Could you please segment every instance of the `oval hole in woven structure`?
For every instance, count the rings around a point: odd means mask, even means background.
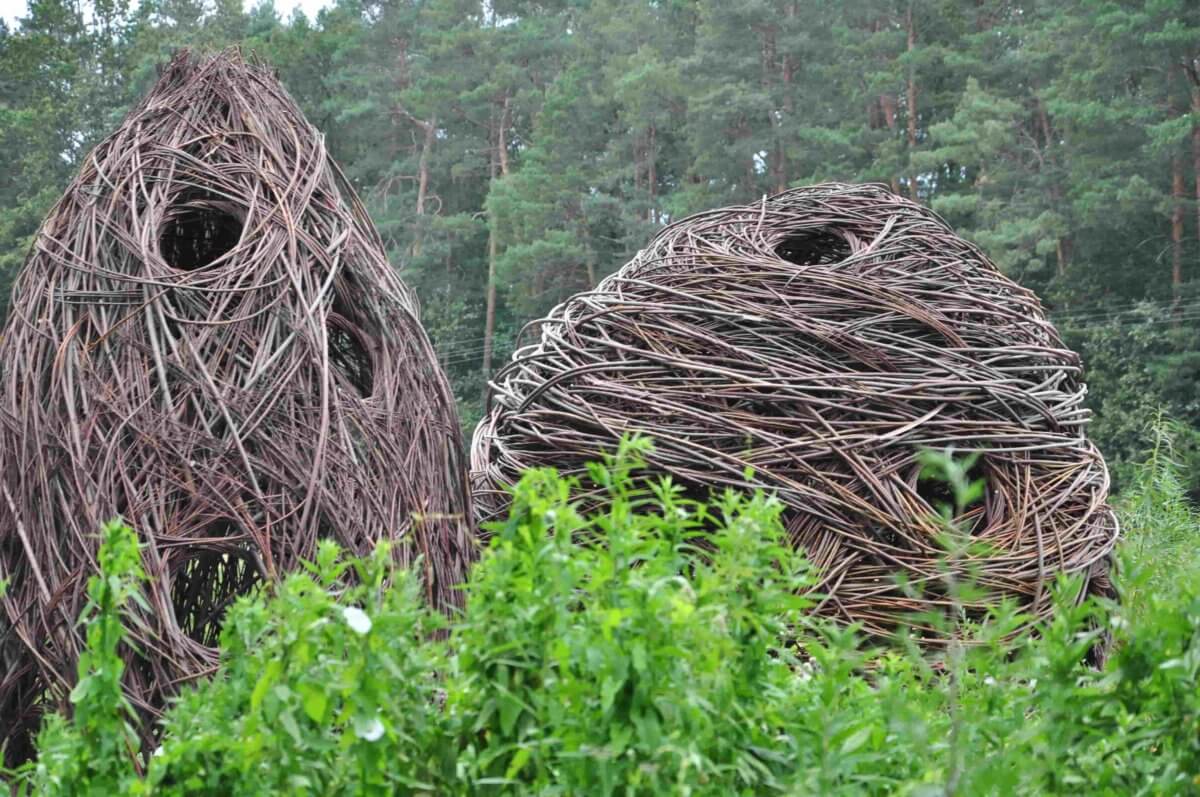
[[[159,235],[159,251],[165,262],[173,268],[188,271],[205,268],[232,250],[240,240],[243,227],[242,221],[210,191],[191,191],[180,195],[166,211]]]
[[[794,233],[783,239],[774,249],[776,255],[786,261],[799,265],[815,265],[839,262],[849,257],[851,253],[850,245],[844,237],[828,230],[817,229]]]
[[[222,520],[211,524],[202,535],[213,542],[199,541],[197,547],[187,550],[186,556],[171,573],[171,598],[176,621],[181,631],[196,642],[209,647],[217,647],[226,611],[239,596],[246,594],[262,579],[256,563],[248,551],[238,547],[238,542],[228,542],[245,536],[233,521]]]
[[[0,703],[0,714],[10,734],[10,743],[3,751],[4,755],[0,759],[7,766],[13,766],[32,759],[37,753],[33,741],[41,724],[45,707],[54,704],[49,698],[35,669],[22,662],[22,656],[16,648],[9,649],[5,647],[14,636],[4,620],[0,620],[0,673],[10,689],[6,700]],[[21,730],[25,733],[14,733]]]
[[[337,376],[356,391],[362,398],[368,398],[372,395],[374,386],[374,362],[363,340],[363,333],[344,316],[333,312],[327,318],[327,330],[329,361]]]
[[[921,476],[917,478],[916,489],[917,494],[933,509],[940,512],[943,506],[954,507],[955,501],[954,491],[950,484],[939,478]],[[967,471],[966,476],[968,483],[987,479],[987,470],[985,466],[983,457],[978,457]]]

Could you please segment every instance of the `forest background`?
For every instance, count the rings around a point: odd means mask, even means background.
[[[1122,484],[1145,439],[1145,425],[1160,408],[1184,425],[1180,447],[1193,494],[1200,494],[1200,40],[1200,4],[1190,0],[958,0],[545,0],[339,0],[312,21],[297,13],[283,20],[269,1],[245,11],[240,0],[32,0],[24,17],[0,25],[0,292],[2,308],[40,222],[87,154],[154,81],[157,66],[179,46],[214,49],[238,44],[273,64],[365,201],[396,267],[421,298],[423,319],[453,384],[467,429],[481,414],[487,379],[511,354],[523,325],[617,269],[663,225],[693,212],[823,180],[880,182],[930,207],[985,250],[1009,276],[1039,293],[1069,345],[1083,354],[1096,419],[1091,430]]]

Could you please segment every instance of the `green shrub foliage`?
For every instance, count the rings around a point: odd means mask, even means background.
[[[888,649],[865,649],[854,630],[810,620],[796,591],[810,583],[803,561],[786,546],[777,503],[768,496],[724,492],[705,504],[686,499],[669,480],[641,490],[628,478],[649,443],[631,440],[614,459],[592,466],[588,488],[607,490],[614,499],[602,514],[581,510],[582,487],[549,471],[530,471],[519,484],[510,518],[496,527],[469,584],[466,610],[448,622],[422,606],[413,575],[394,570],[386,548],[367,560],[348,561],[328,542],[308,570],[242,600],[228,614],[222,639],[222,667],[212,680],[187,689],[164,717],[159,748],[138,753],[119,685],[122,606],[140,594],[136,537],[119,523],[106,527],[104,551],[86,615],[89,643],[70,717],[51,716],[39,736],[40,760],[11,776],[15,789],[50,794],[440,794],[688,794],[1200,794],[1200,592],[1193,580],[1198,519],[1181,495],[1167,448],[1157,445],[1124,509],[1130,527],[1121,588],[1135,600],[1108,604],[1076,601],[1079,584],[1063,578],[1050,589],[1060,608],[1051,624],[1035,628],[1010,604],[970,619],[956,605],[972,585],[954,585],[945,610],[919,620],[959,624],[965,642],[935,655],[903,640]],[[930,457],[930,470],[948,476],[956,501],[970,501],[973,491],[951,458]],[[1088,666],[1088,653],[1104,635],[1112,636],[1112,654],[1103,670]],[[1163,563],[1149,578],[1144,562],[1150,551]],[[958,543],[949,529],[947,557]]]

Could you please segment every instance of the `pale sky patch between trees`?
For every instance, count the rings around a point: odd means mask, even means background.
[[[315,19],[319,11],[331,5],[331,0],[275,0],[274,5],[280,17],[285,19],[291,16],[295,9],[299,9],[310,19]],[[0,16],[10,27],[15,26],[18,19],[26,13],[28,6],[27,0],[0,0]],[[260,3],[250,0],[244,0],[244,5],[247,11]]]

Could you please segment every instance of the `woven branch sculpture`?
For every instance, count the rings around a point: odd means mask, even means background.
[[[73,682],[84,631],[77,626],[96,559],[99,525],[119,514],[143,539],[149,608],[130,627],[138,651],[126,672],[129,698],[149,718],[181,682],[213,669],[222,612],[257,581],[276,579],[314,556],[318,541],[327,537],[357,555],[390,538],[400,564],[421,560],[429,600],[440,607],[454,603],[474,547],[466,473],[453,397],[418,318],[416,300],[397,277],[360,202],[325,150],[323,139],[268,70],[232,52],[203,58],[185,53],[173,59],[150,94],[88,158],[80,173],[45,221],[14,291],[13,308],[0,348],[0,575],[11,582],[0,606],[0,738],[10,741],[9,761],[27,754],[22,743],[44,706],[62,699]]]
[[[493,383],[492,405],[473,436],[472,475],[477,520],[495,519],[507,509],[506,488],[529,466],[554,466],[572,475],[628,433],[646,433],[656,441],[648,469],[670,475],[695,498],[725,486],[745,488],[747,467],[753,470],[752,484],[775,490],[786,507],[784,519],[791,542],[802,547],[819,575],[817,612],[860,624],[870,635],[889,636],[902,618],[946,602],[947,572],[961,580],[972,574],[989,594],[969,612],[1007,595],[1037,617],[1050,613],[1049,586],[1057,572],[1082,573],[1088,590],[1108,592],[1108,559],[1119,529],[1106,500],[1109,479],[1103,459],[1083,435],[1088,418],[1078,356],[1066,349],[1033,294],[1008,280],[972,245],[959,238],[934,213],[875,186],[829,184],[786,192],[755,204],[703,213],[669,226],[619,272],[560,306],[540,323],[540,340],[519,350]],[[950,447],[981,453],[973,474],[986,480],[985,497],[954,520],[987,548],[945,561],[944,526],[936,520],[947,491],[921,477],[920,451]],[[946,641],[934,628],[918,623],[914,630],[929,645]],[[898,587],[901,574],[914,590]]]

